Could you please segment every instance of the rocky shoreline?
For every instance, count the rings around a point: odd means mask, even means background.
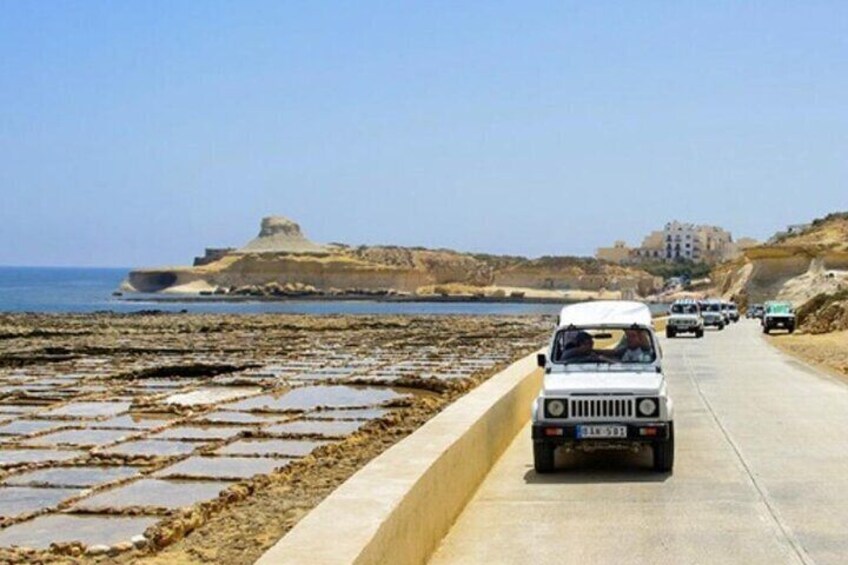
[[[143,295],[123,294],[118,298],[127,302],[159,302],[163,303],[174,302],[198,303],[211,302],[336,302],[365,302],[369,301],[407,303],[517,303],[562,304],[580,302],[580,299],[561,297],[540,297],[517,295],[501,296],[431,295],[427,296],[396,294],[386,291],[375,291],[361,294],[300,294],[296,293],[276,295],[254,294],[205,294],[182,296],[184,295]]]

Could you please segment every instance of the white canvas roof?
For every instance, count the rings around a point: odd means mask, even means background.
[[[627,326],[635,324],[640,326],[651,327],[652,319],[649,308],[643,303],[630,301],[590,301],[567,306],[561,310],[559,323],[560,327],[572,325],[577,327],[599,325],[616,325]]]

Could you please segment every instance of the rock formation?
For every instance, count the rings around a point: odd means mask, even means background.
[[[242,253],[265,253],[269,252],[286,253],[326,253],[327,249],[308,240],[303,234],[299,225],[293,221],[281,216],[263,217],[259,235],[237,252]]]
[[[300,296],[316,294],[435,294],[504,295],[503,287],[507,287],[511,295],[518,296],[521,291],[515,289],[610,291],[647,294],[659,287],[661,281],[642,271],[588,259],[549,257],[533,260],[517,257],[467,254],[449,250],[379,246],[350,247],[340,244],[322,246],[308,240],[295,222],[284,218],[263,218],[259,236],[242,248],[235,250],[214,250],[193,267],[133,270],[122,286],[123,290],[145,292],[239,294],[262,296]]]
[[[808,229],[798,234],[785,237],[773,244],[753,247],[744,251],[740,259],[718,266],[713,272],[712,277],[723,296],[740,298],[742,302],[755,303],[773,299],[788,300],[797,306],[822,293],[834,293],[848,287],[848,213],[837,213],[815,221]]]
[[[843,290],[832,294],[823,293],[816,296],[804,304],[797,310],[798,322],[801,330],[808,333],[817,334],[848,330],[848,290]]]

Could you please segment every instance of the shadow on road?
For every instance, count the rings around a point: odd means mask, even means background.
[[[670,478],[671,474],[654,472],[652,468],[652,457],[650,449],[644,449],[637,453],[621,451],[587,453],[579,452],[564,453],[560,450],[556,455],[556,470],[549,474],[538,474],[531,468],[524,474],[525,484],[557,484],[626,483],[664,482]]]

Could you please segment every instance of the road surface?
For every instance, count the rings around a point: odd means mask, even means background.
[[[663,339],[664,365],[675,406],[676,460],[673,476],[650,472],[650,452],[560,456],[557,460],[561,470],[552,475],[536,475],[533,469],[529,426],[520,433],[490,473],[430,562],[434,564],[461,563],[583,564],[596,563],[747,563],[848,563],[848,385],[788,357],[768,345],[755,321],[742,320],[720,332],[709,328],[704,338]]]

